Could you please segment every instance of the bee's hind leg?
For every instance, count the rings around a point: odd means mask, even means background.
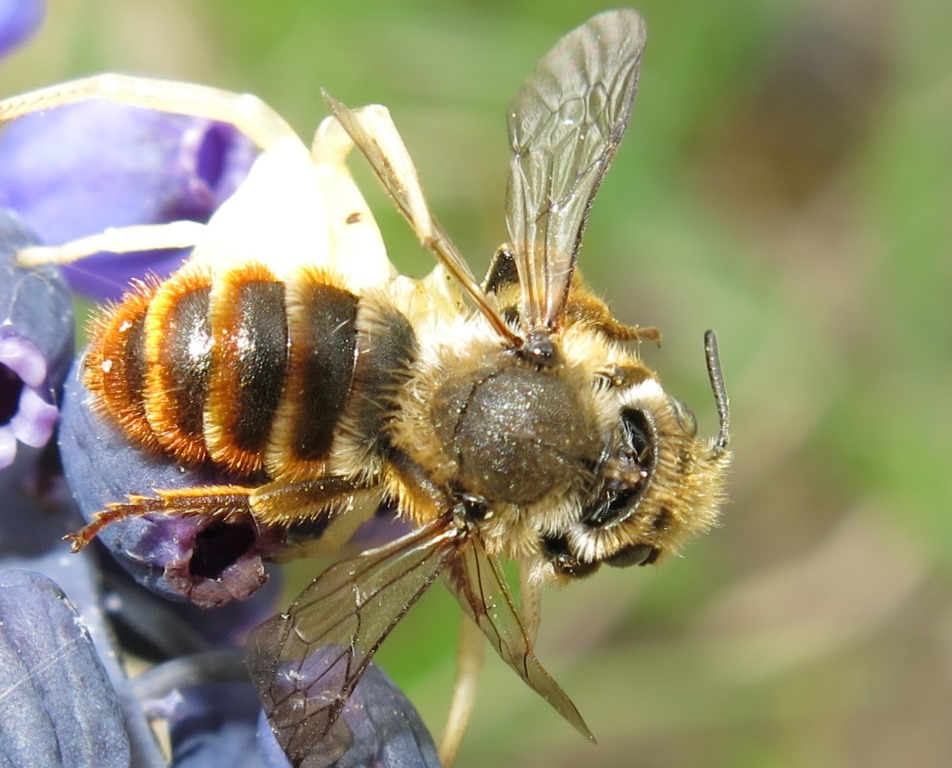
[[[262,486],[219,485],[197,486],[175,489],[153,490],[154,496],[130,495],[125,501],[110,504],[79,531],[66,537],[74,552],[82,549],[107,526],[127,518],[155,515],[178,516],[198,516],[224,523],[252,520],[256,526],[292,529],[296,525],[320,523],[324,527],[320,536],[313,536],[289,547],[282,555],[281,560],[313,553],[316,543],[324,549],[342,547],[359,524],[372,514],[380,500],[379,490],[356,487],[350,480],[331,476],[303,482],[274,481]]]
[[[250,495],[253,489],[241,486],[197,486],[171,490],[156,490],[154,496],[130,495],[126,501],[110,504],[103,511],[96,513],[88,524],[77,532],[63,538],[70,543],[73,552],[78,552],[87,545],[107,526],[127,518],[153,515],[187,515],[208,517],[221,522],[231,522],[252,517]]]
[[[289,530],[289,542],[276,561],[282,562],[293,559],[337,552],[348,543],[358,527],[372,516],[381,503],[381,490],[375,487],[364,487],[347,478],[331,475],[297,481],[283,479],[274,480],[253,490],[250,499],[251,514],[259,525],[283,527]]]

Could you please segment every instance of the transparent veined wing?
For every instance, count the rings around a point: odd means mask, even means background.
[[[641,15],[628,9],[601,13],[563,38],[542,60],[534,72],[522,85],[508,107],[507,120],[512,156],[508,181],[506,210],[509,240],[521,282],[523,335],[556,328],[568,293],[583,232],[591,204],[629,121],[647,32]]]
[[[483,632],[499,655],[529,686],[544,698],[583,735],[594,741],[593,736],[569,697],[542,666],[535,655],[529,635],[523,623],[510,591],[499,561],[487,553],[478,532],[471,532],[444,572],[445,580],[465,612]]]
[[[276,738],[295,767],[320,768],[331,765],[350,748],[353,737],[341,713],[377,649],[399,621],[442,572],[457,551],[464,534],[448,514],[395,541],[333,565],[310,584],[284,614],[276,616],[255,629],[249,641],[249,672]]]

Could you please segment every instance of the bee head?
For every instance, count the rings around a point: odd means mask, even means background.
[[[612,393],[615,424],[592,474],[591,490],[583,496],[577,517],[541,534],[542,569],[537,569],[535,578],[565,580],[589,575],[603,563],[615,567],[652,564],[666,552],[677,551],[685,540],[712,527],[723,499],[725,479],[729,460],[728,404],[717,358],[716,342],[711,333],[706,339],[709,372],[721,422],[719,435],[712,440],[698,440],[696,419],[684,402],[667,394],[653,375],[632,384],[620,381]]]
[[[727,464],[727,405],[717,366],[708,359],[722,420],[721,436],[712,441],[698,439],[695,417],[683,403],[665,392],[655,374],[629,352],[585,328],[574,328],[561,335],[545,363],[500,347],[497,340],[471,336],[462,343],[440,348],[404,404],[394,428],[395,444],[414,464],[425,468],[434,487],[444,489],[448,502],[467,510],[490,552],[526,561],[533,582],[564,581],[588,575],[604,563],[614,567],[649,564],[714,524],[722,498]],[[440,502],[422,501],[418,512],[408,494],[393,496],[410,500],[402,506],[422,522],[442,513]]]

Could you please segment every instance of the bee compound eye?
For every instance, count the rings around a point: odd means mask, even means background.
[[[582,522],[593,528],[601,528],[611,524],[621,522],[629,516],[635,507],[643,492],[643,487],[639,485],[618,493],[612,494],[583,517]]]
[[[660,549],[647,544],[637,543],[624,548],[604,560],[607,565],[618,568],[624,568],[639,565],[646,565],[655,562],[660,554]]]
[[[626,408],[621,415],[623,432],[625,444],[624,449],[625,453],[642,467],[648,469],[654,462],[656,437],[654,424],[644,410],[633,408]]]

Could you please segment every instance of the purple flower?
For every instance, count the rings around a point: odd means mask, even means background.
[[[279,552],[283,542],[279,531],[245,525],[210,525],[203,517],[155,518],[138,517],[107,527],[98,538],[138,581],[157,593],[207,608],[254,592],[266,582],[263,560]],[[137,680],[137,692],[151,708],[150,713],[169,720],[176,766],[217,766],[222,765],[283,767],[289,765],[264,720],[256,695],[245,679],[211,681],[223,657],[205,653],[198,661],[174,659]],[[200,471],[187,471],[129,444],[123,435],[89,405],[89,395],[71,375],[65,400],[60,444],[67,480],[86,516],[132,491],[149,493],[150,487],[172,488],[221,480]],[[377,668],[370,666],[342,713],[342,721],[353,735],[351,748],[328,766],[355,768],[385,765],[412,768],[436,768],[439,764],[431,737],[410,702]],[[155,618],[164,612],[156,607],[146,612],[151,619],[137,634],[148,634],[147,646],[162,645],[162,633],[156,631]],[[241,619],[219,620],[221,609],[208,616],[220,633]],[[305,670],[320,666],[320,652],[304,663]],[[197,563],[215,561],[215,569],[205,572]],[[133,591],[133,607],[147,599]],[[249,748],[257,743],[264,762]],[[196,688],[187,684],[198,680],[204,683]],[[227,606],[247,606],[250,601]]]
[[[40,448],[49,440],[58,416],[59,393],[73,352],[74,330],[72,302],[68,288],[59,270],[53,267],[22,268],[13,261],[17,251],[37,241],[15,216],[0,208],[0,469],[12,464],[17,451],[17,443]]]
[[[158,713],[158,701],[169,699],[179,685],[183,690],[227,674],[251,692],[242,664],[223,664],[236,654],[224,648],[236,627],[246,627],[271,611],[270,604],[241,603],[241,611],[217,612],[217,636],[207,640],[165,602],[106,568],[101,572],[94,550],[73,557],[67,553],[61,536],[82,524],[48,450],[23,449],[12,466],[0,471],[0,672],[0,751],[17,765],[130,765],[159,768],[167,765],[147,721]],[[115,637],[120,636],[139,654],[159,662],[143,681],[126,678]],[[255,733],[257,711],[247,718],[247,732]],[[240,764],[207,761],[205,767]]]
[[[205,221],[231,195],[246,175],[257,152],[249,140],[231,126],[202,119],[167,114],[94,100],[24,117],[11,123],[0,136],[0,205],[16,211],[46,245],[54,245],[120,226],[163,223],[183,219]],[[73,288],[96,298],[118,298],[133,277],[152,273],[162,276],[178,267],[187,252],[166,250],[131,254],[100,254],[65,269]]]
[[[231,524],[216,523],[203,516],[133,517],[106,527],[97,538],[140,583],[169,598],[188,601],[204,609],[219,606],[235,599],[246,600],[268,580],[263,561],[278,554],[283,537],[279,530],[255,527],[252,520]],[[183,470],[176,462],[149,452],[130,442],[126,436],[92,405],[92,399],[80,380],[81,361],[69,380],[65,396],[59,443],[65,474],[77,502],[87,520],[111,503],[125,501],[130,494],[153,495],[152,488],[171,489],[228,481],[204,469]]]
[[[130,747],[118,698],[93,644],[91,637],[75,608],[52,580],[34,571],[13,569],[0,572],[0,690],[0,733],[6,765],[68,766],[95,765],[105,768],[129,766]]]
[[[15,464],[0,472],[0,644],[0,743],[17,765],[129,765],[156,768],[167,765],[148,725],[153,718],[168,720],[175,768],[259,768],[281,764],[283,759],[261,717],[260,708],[244,666],[244,653],[232,645],[250,626],[273,610],[275,594],[258,593],[254,599],[202,614],[204,621],[195,621],[198,610],[190,605],[174,605],[132,583],[106,560],[100,563],[95,547],[75,556],[67,554],[61,536],[82,524],[50,453],[28,448],[19,452]],[[343,715],[355,736],[354,746],[335,764],[340,768],[388,765],[409,768],[434,768],[436,751],[411,705],[380,673],[370,668]],[[142,657],[155,659],[156,666],[131,681],[124,674],[115,637]]]
[[[0,0],[0,59],[30,37],[39,27],[45,14],[45,3],[35,0]]]
[[[253,145],[230,125],[92,101],[24,117],[5,127],[0,137],[0,499],[0,752],[15,764],[167,766],[148,722],[159,717],[169,723],[173,766],[257,768],[286,763],[270,734],[244,664],[243,640],[253,626],[275,611],[278,589],[263,565],[282,548],[284,531],[258,528],[253,522],[220,524],[198,516],[137,517],[103,530],[102,543],[72,557],[61,537],[82,527],[84,518],[134,494],[223,481],[206,468],[184,471],[172,461],[140,449],[94,408],[76,373],[66,389],[58,450],[31,448],[49,440],[74,344],[70,296],[64,278],[55,267],[24,268],[15,263],[15,252],[31,244],[55,245],[116,227],[189,219],[205,221],[241,183],[256,155]],[[342,716],[356,741],[333,765],[343,768],[384,765],[429,768],[438,765],[433,743],[410,703],[372,666]],[[97,296],[119,297],[131,278],[173,271],[185,253],[158,253],[91,256],[69,268],[71,283]],[[0,56],[39,23],[42,5],[0,1]],[[117,639],[156,666],[133,681],[124,676]],[[132,581],[116,560],[148,589]]]
[[[88,757],[88,749],[111,743],[120,757],[131,753],[134,765],[155,768],[165,765],[141,708],[124,674],[104,612],[103,585],[93,556],[67,556],[61,537],[82,522],[57,471],[54,451],[25,448],[18,451],[14,464],[0,470],[0,621],[1,646],[15,650],[17,662],[6,653],[0,662],[4,682],[0,686],[0,743],[15,765],[113,765]],[[30,742],[30,759],[15,759],[12,745]],[[57,745],[59,761],[43,759],[48,744]],[[122,714],[117,723],[114,710],[118,706]],[[16,674],[16,664],[28,672]],[[85,732],[88,744],[76,735]],[[98,729],[89,726],[102,720]]]
[[[327,745],[322,750],[296,735],[292,737],[291,746],[304,768],[368,768],[379,766],[394,768],[439,768],[440,762],[433,742],[421,719],[407,698],[379,668],[371,663],[342,710],[338,721],[331,727]],[[274,695],[292,695],[313,685],[320,691],[327,677],[338,677],[344,673],[339,650],[327,646],[291,668],[281,669],[273,684]],[[268,768],[287,768],[290,764],[261,714],[260,743]],[[339,683],[330,686],[337,690]]]

